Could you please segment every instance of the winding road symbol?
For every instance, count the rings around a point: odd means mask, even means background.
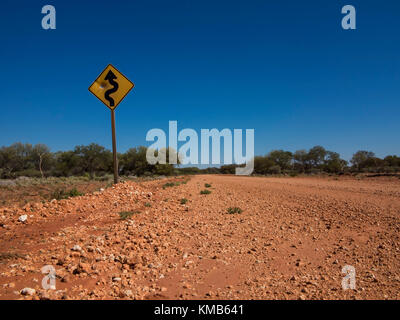
[[[111,96],[110,98],[110,94],[114,93],[118,90],[119,86],[115,79],[117,79],[116,75],[110,70],[109,71],[104,79],[108,81],[113,87],[105,92],[104,96],[107,101],[109,101],[111,107],[115,105],[114,100]]]

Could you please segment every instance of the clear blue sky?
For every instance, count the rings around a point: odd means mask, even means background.
[[[116,110],[118,151],[122,152],[130,147],[151,144],[145,141],[146,132],[153,128],[168,129],[168,120],[178,120],[178,130],[188,127],[200,132],[200,128],[255,128],[255,154],[264,154],[272,149],[281,148],[292,151],[319,145],[338,152],[347,160],[354,151],[362,149],[372,150],[379,156],[400,153],[399,129],[400,111],[400,2],[396,0],[296,1],[208,1],[129,1],[125,0],[103,1],[31,1],[2,0],[0,17],[1,51],[1,89],[0,146],[15,142],[46,143],[53,151],[71,149],[76,145],[96,142],[111,149],[110,111],[87,90],[89,86],[107,64],[111,63],[135,83],[135,87]],[[344,31],[341,27],[341,7],[347,4],[355,5],[357,12],[357,30]],[[57,11],[57,30],[41,29],[41,7],[47,4],[53,4]]]

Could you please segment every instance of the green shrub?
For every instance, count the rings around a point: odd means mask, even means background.
[[[162,186],[164,190],[165,189],[168,187],[170,187],[179,186],[180,184],[179,182],[173,183],[175,182],[168,182],[170,183],[166,183]]]
[[[205,194],[209,194],[212,192],[210,190],[206,189],[201,191],[200,190],[200,194],[203,194],[201,195]]]
[[[321,173],[321,170],[317,168],[313,168],[308,172],[312,175],[317,175]]]
[[[187,203],[189,201],[187,200],[189,199],[183,198],[180,200],[180,204],[183,205]]]
[[[272,166],[268,169],[268,173],[273,174],[280,174],[281,172],[281,167],[278,165],[274,165]]]
[[[16,172],[16,176],[24,176],[32,178],[41,178],[41,172],[39,170],[33,169],[28,169],[24,170]]]
[[[71,197],[81,196],[84,195],[84,194],[80,192],[75,188],[72,189],[68,191],[65,191],[65,189],[57,189],[52,193],[50,198],[58,200],[67,199]]]
[[[75,188],[74,188],[67,192],[68,197],[73,197],[80,196],[84,195],[84,194],[80,192]]]
[[[206,188],[210,188],[211,186],[211,184],[206,183],[205,186]]]
[[[121,220],[125,220],[131,217],[132,215],[140,213],[140,211],[122,211],[124,212],[119,212],[119,215]]]
[[[241,208],[237,207],[230,207],[227,209],[227,213],[230,214],[240,214],[244,211]]]
[[[0,253],[0,262],[22,258],[24,258],[26,257],[18,253],[12,253],[6,252],[4,253]]]
[[[94,180],[102,182],[106,182],[113,181],[113,175],[110,174],[106,174],[102,176],[98,176],[94,177]]]
[[[146,207],[151,207],[151,203],[147,202],[143,205]]]

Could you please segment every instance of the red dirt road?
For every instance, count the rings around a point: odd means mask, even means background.
[[[162,189],[167,181],[183,181],[183,178],[139,183],[126,182],[100,192],[66,200],[28,205],[22,209],[0,208],[0,299],[264,299],[400,299],[400,180],[393,178],[354,179],[349,178],[269,178],[208,175],[192,177],[187,183]],[[46,265],[52,265],[56,271],[56,290],[43,290],[41,268]],[[356,273],[356,290],[342,290],[342,268],[346,265],[354,266]],[[120,220],[120,211],[136,211],[129,219]],[[228,207],[239,207],[244,211],[240,214],[227,214]],[[211,194],[200,194],[206,183],[212,184]],[[26,222],[19,222],[18,218],[25,213],[28,217]],[[25,295],[21,294],[23,288],[36,289]],[[181,198],[189,199],[186,204],[181,204]]]

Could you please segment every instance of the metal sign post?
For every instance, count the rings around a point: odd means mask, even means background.
[[[113,151],[114,184],[118,183],[118,165],[116,145],[115,120],[115,109],[118,105],[125,97],[134,86],[134,84],[114,67],[110,63],[103,71],[88,89],[92,93],[111,110],[112,145]]]
[[[115,123],[115,111],[113,108],[111,111],[111,121],[112,135],[112,139],[113,157],[114,177],[114,183],[117,184],[118,182],[118,164],[116,146],[116,142]]]

